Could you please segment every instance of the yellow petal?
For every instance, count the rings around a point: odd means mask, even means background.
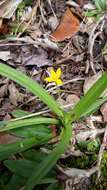
[[[51,72],[51,76],[54,80],[56,77],[56,73],[52,67]]]
[[[58,79],[55,81],[56,85],[62,85],[63,83],[61,79]]]
[[[53,78],[51,77],[47,77],[46,76],[45,81],[49,82],[53,82]]]
[[[60,78],[61,74],[61,69],[59,67],[56,72],[57,78]]]

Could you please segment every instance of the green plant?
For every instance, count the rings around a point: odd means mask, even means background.
[[[85,12],[85,16],[91,17],[95,17],[97,20],[105,14],[107,10],[107,1],[105,0],[93,0],[93,4],[94,3],[96,8],[93,10],[91,10],[87,12]]]
[[[26,113],[26,118],[23,119],[19,118],[15,120],[11,120],[7,122],[2,122],[0,128],[0,132],[6,131],[16,133],[20,128],[20,137],[21,135],[21,131],[23,136],[23,130],[24,130],[28,128],[32,131],[30,138],[25,132],[25,139],[19,141],[13,144],[4,145],[0,145],[0,160],[4,160],[6,159],[13,154],[19,153],[37,145],[47,144],[48,140],[52,138],[52,135],[50,131],[45,132],[44,137],[42,133],[43,127],[48,129],[49,124],[53,125],[55,124],[60,127],[60,135],[59,133],[60,140],[59,144],[55,147],[49,155],[45,157],[44,158],[41,162],[36,165],[35,165],[34,169],[28,179],[26,184],[24,184],[26,190],[32,190],[36,185],[44,183],[44,179],[50,171],[54,166],[62,153],[64,153],[67,148],[68,145],[72,135],[72,123],[77,120],[86,115],[87,111],[89,114],[88,108],[92,112],[96,107],[93,106],[93,105],[102,92],[107,88],[107,73],[103,74],[102,76],[93,86],[74,108],[74,109],[67,113],[63,110],[60,107],[58,103],[54,100],[52,96],[49,95],[45,89],[44,89],[38,84],[24,74],[4,64],[0,64],[0,74],[13,80],[24,87],[42,100],[56,115],[56,119],[45,117],[29,117],[28,113]],[[14,170],[15,166],[13,160],[12,162],[5,162],[5,164],[9,166],[11,163],[11,169]],[[40,128],[39,135],[38,134],[38,133],[33,134],[34,132],[34,127],[36,132],[36,128]],[[15,174],[15,179],[17,178],[17,174]]]

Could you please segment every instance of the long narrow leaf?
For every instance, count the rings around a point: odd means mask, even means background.
[[[12,68],[4,64],[0,63],[0,74],[4,76],[9,78],[18,83],[24,87],[35,95],[39,97],[50,109],[60,117],[63,117],[63,112],[60,107],[55,101],[52,96],[49,95],[47,91],[40,86],[36,81],[34,81],[24,74],[19,71]]]
[[[40,182],[43,178],[50,170],[55,164],[60,157],[60,155],[64,153],[69,143],[69,141],[71,137],[72,132],[72,128],[70,124],[67,125],[69,126],[66,126],[63,132],[61,139],[61,141],[58,146],[54,149],[50,155],[45,158],[45,160],[41,163],[40,163],[31,176],[26,185],[25,189],[28,190],[32,190],[36,185],[40,183]]]
[[[101,98],[95,101],[92,105],[88,107],[87,111],[83,113],[85,114],[82,115],[82,117],[89,116],[91,114],[95,113],[103,103],[107,101],[107,96],[103,98]]]
[[[74,121],[77,119],[79,119],[88,109],[97,99],[107,87],[107,73],[106,73],[104,74],[103,74],[101,78],[91,87],[84,97],[81,98],[81,99],[74,108],[74,109],[69,112],[68,115],[69,120]]]
[[[11,178],[7,185],[5,186],[4,190],[9,190],[14,189],[15,190],[19,190],[21,186],[22,187],[24,184],[24,179],[20,176],[14,174]]]
[[[7,156],[11,156],[10,155],[18,153],[26,150],[36,145],[40,145],[43,144],[43,143],[48,141],[49,139],[48,137],[46,138],[41,139],[41,140],[34,137],[27,139],[19,141],[18,141],[15,143],[0,145],[0,161],[4,160],[5,159],[9,157]]]
[[[26,160],[24,159],[20,160],[8,160],[4,161],[4,165],[11,171],[17,175],[22,177],[23,178],[29,178],[36,167],[37,167],[38,163],[38,162]],[[45,177],[45,179],[44,177],[40,183],[43,184],[52,183],[56,183],[57,181],[55,178],[50,175],[48,176]]]
[[[59,124],[59,121],[55,119],[42,117],[35,117],[37,118],[26,119],[14,121],[8,121],[6,126],[5,122],[4,124],[4,128],[2,124],[2,127],[0,127],[0,132],[6,131],[9,130],[18,128],[28,126],[40,124]]]
[[[19,137],[26,138],[36,137],[37,138],[41,138],[41,139],[45,137],[50,136],[50,139],[53,137],[52,128],[48,126],[50,124],[44,125],[46,124],[40,124],[38,125],[34,126],[36,125],[21,128],[13,129],[10,131],[9,132],[14,135]]]

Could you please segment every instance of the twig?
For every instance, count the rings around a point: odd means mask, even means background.
[[[25,119],[33,117],[40,115],[42,115],[50,112],[50,109],[49,109],[39,112],[34,113],[21,117],[15,119],[9,120],[11,121],[15,121],[23,119]],[[61,108],[66,109],[72,106],[72,104],[66,104],[68,105],[61,106]]]
[[[52,6],[51,1],[52,0],[47,0],[48,3],[50,7],[55,18],[57,19],[57,17]]]
[[[80,77],[75,77],[77,78],[74,78],[63,83],[62,85],[53,87],[54,88],[50,88],[50,89],[46,91],[51,92],[52,92],[52,91],[61,87],[70,83],[71,83],[83,80],[84,82],[84,78]]]
[[[95,40],[97,37],[97,36],[101,34],[104,24],[105,23],[101,21],[103,21],[105,17],[105,15],[103,15],[97,22],[93,28],[91,33],[89,37],[88,50],[89,50],[90,58],[90,66],[94,74],[96,74],[96,71],[94,67],[93,60],[94,60],[93,57],[93,49]],[[98,26],[101,22],[102,22],[101,28],[100,26],[100,31],[95,34],[95,30],[96,30]]]
[[[47,20],[45,18],[43,11],[43,2],[39,0],[39,10],[40,8],[41,17],[45,25],[47,24]]]
[[[21,37],[22,38],[15,37],[11,37],[13,38],[8,38],[6,39],[12,42],[13,40],[13,42],[16,41],[22,42],[34,45],[35,46],[42,46],[44,48],[48,48],[58,51],[60,51],[56,43],[55,43],[51,41],[47,38],[43,39],[41,38],[37,38],[37,40],[32,40],[31,38],[27,38]]]

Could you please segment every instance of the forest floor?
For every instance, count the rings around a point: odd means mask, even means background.
[[[68,1],[64,0],[39,0],[31,1],[27,0],[19,1],[21,3],[17,5],[11,0],[5,0],[5,2],[1,1],[0,6],[0,62],[8,65],[23,72],[46,89],[56,100],[65,111],[70,111],[80,99],[101,76],[107,70],[107,7],[106,0],[102,2],[99,10],[96,1],[85,0]],[[107,189],[107,101],[107,90],[100,96],[105,99],[102,105],[95,107],[95,111],[88,116],[73,124],[73,136],[67,151],[58,162],[55,176],[62,186],[55,188],[57,189],[72,190],[90,190]],[[7,121],[15,117],[15,112],[18,110],[22,110],[30,113],[34,113],[46,115],[52,115],[47,107],[36,97],[22,87],[10,80],[4,77],[0,77],[0,121]],[[5,189],[5,185],[7,185],[14,171],[10,172],[3,163],[0,163],[0,190]],[[9,133],[0,133],[0,143],[1,145],[15,142],[19,138]],[[50,189],[45,185],[36,187],[39,189]],[[47,152],[48,151],[46,147],[42,147],[39,151]],[[57,79],[52,78],[52,72],[57,75]],[[21,154],[17,155],[13,159],[21,158]],[[28,158],[26,153],[23,157]],[[21,186],[16,189],[22,189]],[[97,1],[100,5],[100,0]]]

